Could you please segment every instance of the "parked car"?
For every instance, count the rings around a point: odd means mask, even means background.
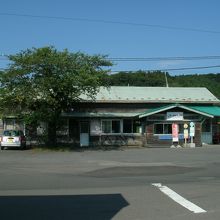
[[[18,130],[4,130],[2,135],[0,139],[1,149],[2,150],[4,150],[5,147],[9,148],[14,147],[18,147],[22,149],[26,148],[26,138],[23,132],[24,131]]]

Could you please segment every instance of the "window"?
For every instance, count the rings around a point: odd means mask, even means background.
[[[164,134],[172,134],[172,124],[164,124]]]
[[[163,134],[163,124],[155,124],[154,127],[154,134]]]
[[[102,123],[102,132],[105,133],[120,133],[121,131],[120,120],[103,120]]]
[[[123,122],[123,133],[141,133],[141,127],[142,129],[141,122],[138,120],[124,119]]]
[[[132,120],[128,119],[124,119],[123,122],[123,133],[132,133]]]
[[[172,124],[154,124],[154,134],[172,134]],[[179,134],[182,134],[184,129],[183,126],[183,124],[178,124],[179,132]]]
[[[140,133],[142,132],[141,127],[142,129],[141,122],[139,120],[125,119],[124,119],[116,120],[102,120],[102,133],[110,133],[114,134],[119,133]],[[123,130],[122,127],[122,123],[123,125]]]
[[[102,132],[105,133],[111,133],[111,121],[102,121]]]
[[[120,133],[120,121],[119,120],[115,121],[117,120],[113,120],[112,123],[112,133]]]
[[[15,130],[5,130],[3,134],[5,136],[10,136],[14,137],[15,136],[19,136],[19,131]]]
[[[133,121],[133,133],[141,133],[141,122],[137,120]]]

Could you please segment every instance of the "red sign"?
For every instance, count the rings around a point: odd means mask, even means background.
[[[172,125],[172,132],[173,142],[178,142],[178,124],[174,123]]]

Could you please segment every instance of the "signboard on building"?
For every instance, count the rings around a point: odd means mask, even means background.
[[[167,120],[170,121],[182,121],[183,119],[183,112],[167,112]]]
[[[172,125],[172,134],[173,142],[178,142],[179,141],[178,134],[178,124],[174,123]]]

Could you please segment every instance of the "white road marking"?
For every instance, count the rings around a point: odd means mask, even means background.
[[[195,213],[204,213],[207,211],[203,209],[186,199],[180,195],[178,194],[177,193],[166,186],[164,186],[160,183],[153,183],[152,185],[158,188],[159,188],[159,190],[165,194],[173,200],[181,205],[187,209]]]

